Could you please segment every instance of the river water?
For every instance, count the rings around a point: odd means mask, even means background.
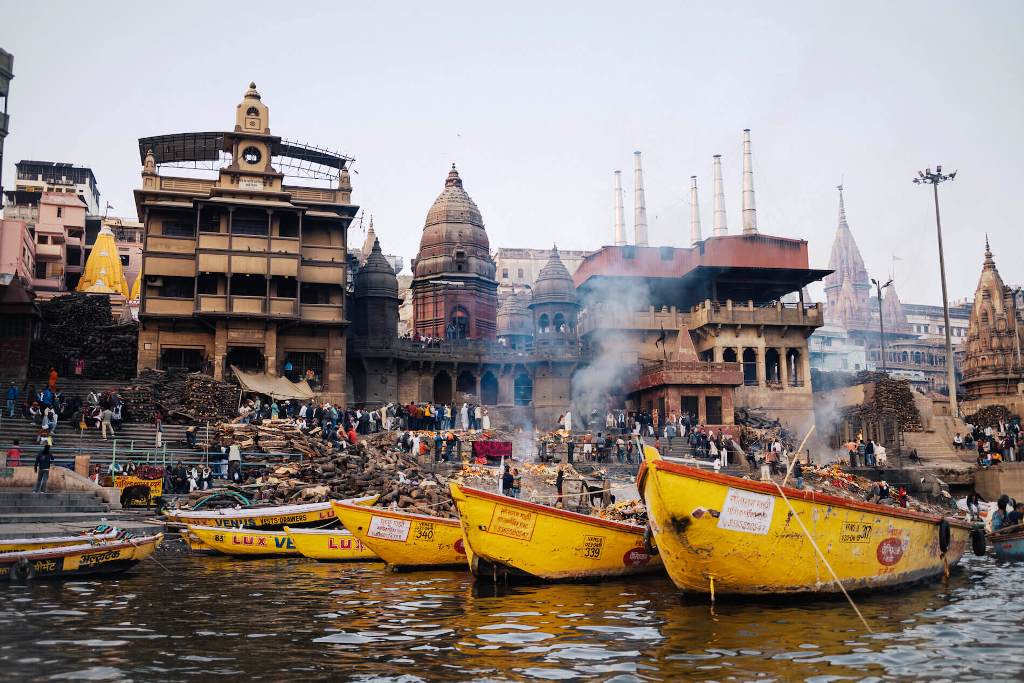
[[[595,584],[504,587],[475,583],[466,572],[445,571],[392,574],[375,564],[339,565],[300,560],[249,560],[164,554],[115,579],[0,586],[0,680],[110,680],[165,681],[202,680],[218,676],[239,680],[459,681],[464,680],[816,680],[1019,680],[1024,677],[1024,567],[970,556],[949,580],[907,590],[860,597],[858,603],[876,634],[868,635],[845,602],[720,603],[713,609],[703,602],[683,603],[666,577]]]

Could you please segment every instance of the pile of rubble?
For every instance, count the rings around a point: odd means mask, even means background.
[[[768,418],[764,413],[749,408],[736,408],[734,413],[736,426],[738,425],[739,437],[741,446],[746,449],[753,444],[758,444],[762,450],[767,450],[776,439],[781,442],[785,449],[792,451],[800,444],[796,435],[782,425],[780,420]]]
[[[120,396],[124,402],[127,415],[132,421],[148,421],[159,408],[167,423],[199,424],[208,421],[215,422],[232,418],[237,412],[239,389],[235,384],[218,381],[205,374],[180,371],[164,371],[145,369],[131,383],[120,390]]]

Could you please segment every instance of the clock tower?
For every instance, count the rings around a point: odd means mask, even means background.
[[[250,83],[242,101],[237,105],[234,131],[224,135],[224,150],[232,155],[232,163],[221,170],[219,187],[234,189],[241,191],[280,192],[283,175],[270,165],[274,148],[280,144],[280,138],[271,135],[269,127],[269,111],[254,83]]]

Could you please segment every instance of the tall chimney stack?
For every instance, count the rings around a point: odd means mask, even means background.
[[[615,219],[614,228],[614,246],[622,246],[627,244],[626,231],[624,221],[624,211],[623,192],[621,180],[621,171],[617,170],[614,173],[614,180],[615,184],[614,193],[614,215]]]
[[[743,189],[742,204],[743,234],[754,234],[758,233],[753,182],[752,158],[750,133],[750,129],[744,129],[743,134]]]
[[[647,218],[643,177],[641,162],[641,151],[634,151],[635,169],[635,208],[634,225],[635,233],[635,245],[639,247],[644,247],[648,246],[648,233]]]
[[[695,245],[702,240],[702,238],[698,200],[697,180],[697,176],[691,176],[691,244]]]
[[[713,236],[722,236],[728,234],[726,215],[721,163],[721,155],[715,154],[713,158],[714,205],[713,208]]]

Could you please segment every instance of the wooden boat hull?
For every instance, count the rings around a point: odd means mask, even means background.
[[[516,577],[553,581],[592,580],[663,571],[660,558],[645,553],[642,527],[552,508],[452,483],[451,492],[458,508],[468,549],[472,556],[471,567],[475,575],[485,578]]]
[[[190,525],[187,530],[198,542],[216,552],[232,556],[255,557],[290,557],[301,556],[298,550],[285,531],[273,531],[246,529],[223,529],[214,527]]]
[[[302,556],[321,561],[381,561],[378,556],[349,531],[342,529],[321,530],[305,529],[294,529],[286,526],[284,530]]]
[[[322,526],[335,522],[335,516],[329,501],[318,503],[260,508],[249,508],[202,511],[176,510],[164,512],[167,522],[193,526],[205,526],[225,529],[240,528],[268,530],[282,530],[285,525],[295,528],[306,526]]]
[[[29,580],[70,578],[82,576],[114,574],[126,571],[151,555],[163,540],[163,533],[151,536],[123,539],[95,544],[91,543],[0,554],[0,581],[24,579]]]
[[[1006,534],[1001,534],[997,533],[989,535],[988,540],[992,545],[994,553],[998,559],[1006,561],[1024,561],[1024,530]]]
[[[652,533],[668,574],[680,591],[745,595],[830,594],[841,592],[774,485],[705,471],[660,459],[652,448],[645,448],[645,466],[638,478],[638,487],[647,505]],[[940,549],[940,517],[914,511],[850,500],[821,493],[784,488],[787,498],[848,591],[890,588],[939,576],[958,562],[969,543],[970,527],[965,522],[949,519],[949,546],[944,554]]]
[[[343,501],[333,501],[335,513],[344,526],[349,531],[382,560],[394,569],[416,569],[457,566],[466,567],[467,561],[461,526],[458,520],[447,519],[359,505]]]
[[[112,529],[99,533],[93,533],[69,536],[14,539],[8,539],[0,540],[0,554],[25,551],[81,545],[85,543],[100,543],[115,540],[121,532],[117,529]]]

